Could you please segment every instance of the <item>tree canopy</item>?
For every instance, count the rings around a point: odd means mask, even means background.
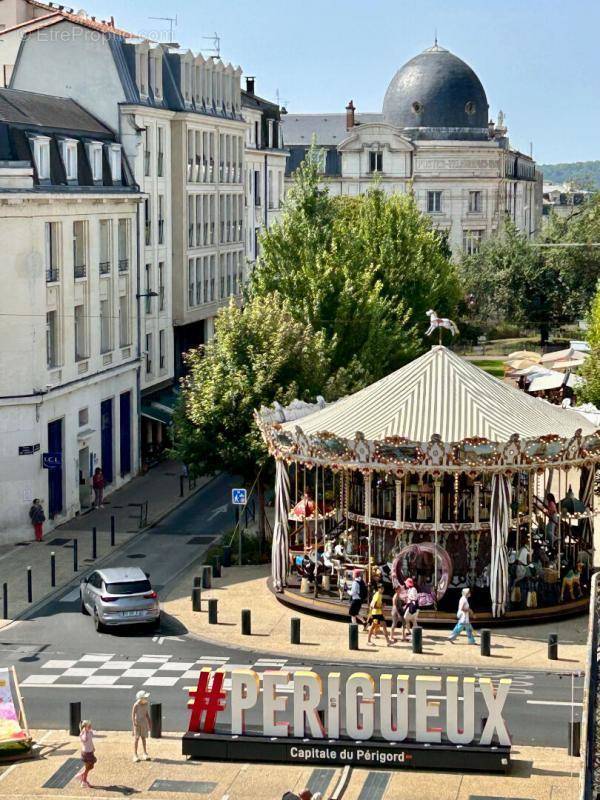
[[[599,287],[592,302],[588,317],[587,340],[591,348],[591,352],[584,362],[580,372],[585,381],[584,385],[577,390],[578,397],[583,402],[590,402],[600,409],[600,287]]]

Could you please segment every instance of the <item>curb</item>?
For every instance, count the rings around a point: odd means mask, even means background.
[[[71,579],[22,611],[10,620],[8,624],[0,627],[0,631],[8,630],[14,623],[27,619],[36,614],[44,605],[55,600],[67,590],[79,584],[83,576],[88,572],[100,566],[112,556],[145,534],[151,529],[155,527],[170,514],[182,506],[219,477],[223,474],[218,473],[209,478],[203,485],[190,492],[187,497],[179,498],[177,503],[167,510],[160,514],[143,528],[136,532],[127,540],[115,546],[103,556],[95,560],[93,564],[80,571]]]

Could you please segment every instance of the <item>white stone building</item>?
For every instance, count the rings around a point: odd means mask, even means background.
[[[44,499],[48,529],[91,506],[90,478],[95,466],[102,466],[110,492],[138,471],[138,406],[139,356],[136,344],[136,224],[140,195],[127,161],[113,132],[73,100],[0,88],[0,235],[5,291],[0,298],[0,535],[3,542],[18,541],[33,535],[27,512],[35,496]],[[50,453],[57,467],[44,470],[42,454]]]
[[[419,209],[431,215],[436,227],[447,232],[450,245],[455,256],[476,250],[483,239],[496,233],[508,217],[527,235],[533,236],[540,230],[542,206],[541,177],[532,158],[510,148],[502,114],[496,125],[488,121],[488,102],[481,82],[469,66],[436,43],[403,66],[392,79],[385,96],[382,113],[357,114],[351,100],[344,114],[288,114],[284,121],[284,138],[290,153],[287,170],[288,179],[303,159],[314,137],[324,152],[323,178],[332,194],[357,194],[366,190],[376,177],[386,192],[414,192]]]

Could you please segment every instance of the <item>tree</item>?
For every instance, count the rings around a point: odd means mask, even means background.
[[[536,247],[525,234],[520,232],[512,222],[507,222],[501,235],[488,239],[477,253],[463,256],[459,269],[466,293],[474,295],[475,314],[481,321],[492,322],[510,320],[525,327],[533,327],[539,329],[542,344],[546,343],[551,329],[570,320],[573,312],[569,305],[568,291],[559,268],[542,248]]]
[[[586,359],[581,369],[581,374],[585,381],[584,385],[576,391],[581,402],[590,402],[600,409],[600,285],[597,290],[589,311],[588,320],[587,340],[591,349],[591,353]]]

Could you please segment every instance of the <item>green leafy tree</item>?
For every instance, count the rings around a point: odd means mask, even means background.
[[[588,316],[588,323],[587,340],[591,349],[591,353],[586,359],[580,373],[585,380],[585,385],[578,390],[578,395],[581,401],[591,403],[600,408],[600,285],[591,304]]]

